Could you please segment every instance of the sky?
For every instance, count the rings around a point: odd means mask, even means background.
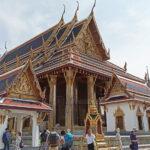
[[[94,13],[99,30],[105,44],[106,48],[109,48],[111,57],[110,61],[123,68],[125,62],[127,62],[127,71],[139,77],[143,78],[146,71],[146,66],[150,67],[150,10],[149,8],[150,4],[150,0],[97,0],[96,6],[94,10]],[[69,22],[74,15],[75,10],[77,6],[76,0],[0,0],[0,54],[2,55],[5,51],[5,41],[7,41],[7,47],[8,51],[17,46],[30,39],[40,33],[51,27],[59,22],[61,15],[63,11],[63,3],[66,7],[66,12],[64,18],[65,22]],[[78,0],[80,4],[78,15],[79,20],[86,18],[89,14],[93,5],[94,0]]]

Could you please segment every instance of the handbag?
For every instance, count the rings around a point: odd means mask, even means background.
[[[21,141],[19,145],[20,148],[23,148],[24,146],[23,140],[21,138]]]
[[[131,150],[133,149],[133,144],[131,143],[129,147],[130,147]]]

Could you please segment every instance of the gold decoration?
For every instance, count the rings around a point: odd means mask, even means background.
[[[144,115],[139,106],[138,106],[136,114],[138,116],[143,116]]]
[[[48,113],[42,112],[40,113],[39,114],[37,120],[37,121],[39,124],[43,122],[47,114]]]
[[[91,33],[88,28],[87,28],[85,32],[84,32],[77,38],[76,43],[77,47],[79,47],[80,51],[90,56],[101,59],[102,61],[102,55],[98,49],[92,37]]]
[[[120,116],[124,116],[124,114],[123,110],[119,107],[117,107],[117,109],[114,114],[115,117]]]
[[[20,71],[18,75],[14,81],[10,86],[10,87],[7,88],[8,93],[8,97],[23,99],[27,99],[40,100],[42,97],[42,92],[40,86],[36,77],[33,71],[32,72],[31,64],[32,63],[28,62],[23,69],[23,70]]]
[[[10,90],[11,93],[14,93],[24,95],[33,95],[33,91],[29,80],[26,74],[23,74],[23,76],[19,78],[18,79],[16,83],[14,84]]]
[[[5,120],[6,116],[2,115],[0,115],[0,124],[3,124]]]
[[[92,100],[89,106],[87,115],[86,116],[85,123],[86,133],[88,129],[91,128],[96,136],[96,141],[100,141],[105,139],[104,138],[102,128],[102,120],[100,114],[98,112],[97,108],[95,104],[95,102],[96,101]]]

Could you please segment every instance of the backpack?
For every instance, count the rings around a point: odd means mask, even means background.
[[[20,148],[23,148],[24,146],[23,140],[21,138],[21,141],[19,145]]]
[[[47,134],[46,133],[42,133],[41,136],[41,142],[46,142],[47,136]]]
[[[59,145],[59,135],[55,132],[51,132],[48,139],[49,141],[49,143],[51,147],[55,147]]]
[[[6,133],[3,133],[2,139],[3,143],[4,143],[8,142],[7,138]]]

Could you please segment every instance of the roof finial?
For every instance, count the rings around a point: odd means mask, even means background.
[[[77,8],[75,13],[76,15],[79,9],[79,2],[77,1],[76,0],[77,4]]]
[[[146,66],[146,67],[145,80],[146,84],[147,83],[150,81],[149,74],[148,66]]]
[[[66,10],[65,4],[63,4],[64,9],[62,15],[61,20],[64,20],[65,8]]]
[[[95,1],[91,11],[91,15],[93,15],[93,12],[96,5],[96,0]]]
[[[79,9],[79,3],[80,2],[76,1],[77,2],[77,6],[74,17],[73,19],[77,20],[77,13]]]
[[[125,62],[124,67],[125,73],[127,70],[127,62]]]
[[[5,41],[5,50],[7,53],[7,41]]]
[[[110,49],[108,47],[107,55],[110,59]]]

